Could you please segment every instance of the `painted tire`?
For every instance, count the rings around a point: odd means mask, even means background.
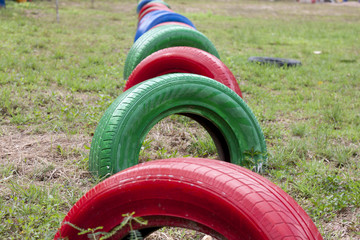
[[[151,28],[151,29],[162,26],[171,25],[175,25],[187,27],[193,29],[194,29],[193,27],[184,23],[176,22],[163,22],[165,23],[161,23]]]
[[[153,3],[160,3],[168,7],[169,8],[171,8],[169,4],[166,2],[162,0],[153,0],[150,2],[146,4]]]
[[[140,1],[137,7],[137,13],[139,13],[145,5],[146,5],[150,3],[160,3],[168,7],[169,8],[171,8],[166,2],[157,0],[144,0]]]
[[[153,0],[142,0],[138,3],[137,8],[137,13],[139,13],[144,5],[152,1]]]
[[[123,221],[122,214],[134,212],[136,217],[141,217],[148,221],[147,225],[132,224],[133,229],[141,232],[143,237],[155,229],[162,226],[172,226],[188,228],[203,232],[216,238],[233,240],[244,239],[269,240],[292,239],[321,240],[321,235],[308,215],[288,194],[274,184],[263,177],[244,168],[228,163],[215,160],[190,158],[174,159],[157,160],[138,165],[123,171],[105,180],[86,193],[73,207],[62,222],[70,222],[83,229],[105,227],[100,231],[109,232]],[[59,239],[60,235],[69,239],[87,239],[86,235],[82,238],[77,235],[78,231],[66,224],[61,227],[54,239]],[[111,239],[122,239],[129,234],[129,225],[116,233]]]
[[[159,10],[165,10],[170,12],[174,12],[173,11],[165,6],[153,6],[155,7],[150,7],[140,13],[139,14],[138,21],[140,22],[142,18],[148,14],[148,13]]]
[[[144,34],[134,43],[129,52],[126,59],[124,69],[124,79],[127,79],[136,66],[144,59],[151,54],[159,50],[170,47],[179,46],[187,46],[196,48],[201,49],[219,58],[220,58],[218,52],[213,44],[205,35],[198,31],[187,27],[172,25],[167,25],[165,26],[161,26],[150,30]]]
[[[148,10],[150,8],[159,7],[157,8],[167,9],[171,9],[165,5],[161,3],[155,2],[151,2],[147,4],[141,9],[141,10],[138,14],[139,18],[144,12],[144,11]]]
[[[142,21],[139,22],[137,30],[135,35],[134,42],[146,32],[152,28],[153,27],[161,23],[166,22],[181,22],[191,26],[195,28],[194,24],[187,18],[184,16],[180,14],[163,10],[157,10],[149,13],[140,20]]]
[[[118,97],[106,111],[97,127],[92,141],[89,159],[89,166],[92,173],[101,176],[110,175],[137,164],[142,143],[151,128],[162,119],[173,114],[180,114],[191,118],[200,123],[208,132],[216,145],[219,157],[222,160],[258,170],[266,160],[266,146],[263,133],[253,113],[243,100],[233,91],[224,85],[212,79],[199,75],[184,73],[180,74],[170,74],[151,79],[141,83],[128,90]],[[250,157],[253,152],[257,153]]]
[[[162,49],[152,54],[140,62],[129,77],[125,86],[124,91],[143,81],[159,76],[170,73],[192,73],[208,77],[218,81],[235,91],[241,98],[243,96],[235,77],[222,61],[210,54],[200,49],[189,47],[172,47],[170,48]]]

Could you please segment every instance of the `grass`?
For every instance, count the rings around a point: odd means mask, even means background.
[[[216,46],[223,61],[236,76],[245,99],[257,117],[266,137],[269,153],[269,162],[264,175],[291,195],[309,214],[326,239],[357,239],[360,234],[360,100],[359,38],[360,26],[359,7],[333,4],[299,4],[291,2],[245,1],[205,1],[173,0],[168,2],[175,11],[187,16]],[[104,111],[121,92],[125,82],[122,76],[126,55],[132,44],[136,28],[135,1],[95,1],[95,7],[88,1],[79,0],[73,1],[60,1],[60,23],[56,23],[54,2],[38,1],[22,4],[7,1],[7,9],[0,9],[0,216],[2,223],[0,227],[0,239],[51,239],[68,210],[82,195],[100,180],[91,177],[87,170],[88,152],[94,130]],[[216,152],[209,136],[198,124],[184,117],[171,116],[154,127],[143,144],[141,160],[181,156],[194,156],[216,158]],[[246,62],[249,56],[268,56],[299,59],[303,65],[296,68],[279,68],[269,65],[263,66]],[[196,239],[198,235],[176,229],[165,230],[151,239],[160,239],[165,237]]]

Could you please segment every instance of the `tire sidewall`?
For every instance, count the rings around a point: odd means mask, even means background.
[[[127,91],[129,98],[137,98],[127,108],[123,113],[117,127],[111,147],[111,162],[107,159],[100,163],[98,170],[101,175],[111,174],[137,164],[142,143],[148,133],[153,126],[161,120],[173,114],[189,113],[201,116],[214,124],[220,131],[225,138],[229,152],[231,162],[239,165],[243,165],[243,153],[252,149],[262,152],[266,152],[266,147],[263,135],[255,117],[242,99],[233,91],[217,81],[201,76],[193,74],[169,74],[146,81],[135,86]],[[139,88],[144,88],[147,84],[154,87],[145,89],[138,95],[133,97],[132,92]],[[116,101],[120,109],[123,101]],[[112,115],[116,115],[119,113],[115,110]],[[163,79],[172,80],[164,83]],[[263,158],[259,156],[260,161]],[[122,98],[126,102],[126,98]]]

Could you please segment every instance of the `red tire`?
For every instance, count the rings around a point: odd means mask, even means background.
[[[138,16],[140,17],[146,10],[150,8],[157,7],[163,8],[166,7],[166,9],[170,9],[167,6],[161,3],[155,2],[153,3],[151,2],[147,4],[143,7],[142,8],[139,13]]]
[[[116,174],[100,183],[83,196],[73,207],[62,222],[69,222],[83,229],[103,227],[102,232],[109,232],[123,221],[123,214],[135,212],[135,217],[141,217],[148,221],[147,225],[139,225],[134,221],[132,225],[133,230],[138,230],[144,235],[162,226],[172,226],[183,227],[200,231],[219,239],[237,240],[242,239],[270,240],[285,239],[296,239],[317,240],[322,238],[314,223],[301,207],[286,193],[268,180],[247,169],[226,162],[214,160],[190,158],[170,159],[152,161],[134,166]],[[54,239],[65,238],[72,239],[88,239],[86,235],[78,236],[79,231],[67,224],[62,224]],[[121,239],[129,233],[130,227],[126,226],[117,232],[111,239]]]
[[[156,7],[152,7],[148,8],[140,14],[139,13],[138,21],[139,21],[147,14],[153,11],[160,10],[165,10],[170,12],[174,12],[172,10],[165,6],[154,6]]]
[[[185,23],[179,22],[163,22],[165,23],[161,23],[151,28],[150,30],[157,27],[167,25],[178,25],[188,27],[194,29],[193,27]]]
[[[127,80],[124,90],[125,91],[135,85],[146,80],[162,75],[170,73],[192,73],[205,76],[217,80],[230,88],[234,91],[242,98],[242,94],[236,79],[232,73],[221,60],[211,54],[200,49],[189,47],[172,47],[160,50],[147,57],[137,65]]]

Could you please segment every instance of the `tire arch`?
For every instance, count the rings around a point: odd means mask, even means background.
[[[161,3],[154,2],[156,3],[151,2],[147,4],[146,4],[141,10],[138,14],[139,18],[141,17],[139,16],[144,16],[145,14],[143,13],[149,9],[154,8],[159,8],[159,10],[166,9],[170,10],[171,11],[172,11],[169,7]]]
[[[222,83],[233,90],[241,97],[243,96],[235,77],[225,64],[221,62],[218,58],[200,49],[189,47],[172,47],[170,48],[162,49],[152,54],[139,63],[127,80],[124,90],[125,91],[135,85],[146,80],[169,73],[191,73],[209,77]]]
[[[107,179],[96,186],[83,196],[73,207],[64,219],[63,223],[68,222],[85,229],[103,226],[106,233],[122,222],[124,213],[135,212],[135,216],[141,217],[149,221],[147,225],[132,225],[133,229],[139,230],[144,236],[161,226],[173,226],[189,228],[209,234],[216,238],[233,240],[244,239],[268,240],[295,239],[322,240],[320,233],[306,212],[287,194],[274,184],[259,175],[239,166],[216,160],[188,158],[182,159],[169,159],[152,161],[129,168]],[[64,223],[54,237],[58,240],[60,235],[72,239],[87,239],[86,236],[77,236],[78,231]],[[130,228],[123,228],[111,239],[123,239],[129,233]]]
[[[193,27],[184,23],[176,22],[166,22],[162,23],[159,23],[161,24],[156,25],[149,30],[156,28],[157,27],[168,25],[177,25],[187,27],[193,29],[194,29]]]
[[[89,161],[90,171],[101,176],[110,175],[138,163],[139,154],[142,142],[152,127],[162,119],[173,114],[179,114],[187,116],[200,123],[209,133],[213,139],[217,148],[220,159],[226,161],[241,165],[246,165],[247,153],[253,151],[261,153],[254,157],[256,167],[266,160],[266,146],[263,133],[253,113],[243,100],[233,91],[224,85],[212,79],[203,76],[192,74],[167,74],[141,83],[128,90],[118,97],[106,111],[96,129],[91,146]]]
[[[194,25],[189,19],[182,15],[174,12],[170,12],[166,10],[156,10],[149,13],[140,20],[137,29],[134,40],[134,42],[145,33],[153,27],[161,23],[173,21],[174,22],[179,22],[184,23],[191,26],[195,29]]]
[[[142,8],[148,4],[155,3],[159,3],[164,5],[168,7],[169,8],[171,8],[170,5],[163,1],[159,0],[143,0],[139,2],[137,8],[137,13],[139,13],[142,9]]]
[[[139,38],[132,46],[129,52],[125,61],[124,72],[123,79],[127,79],[136,66],[145,58],[151,54],[159,50],[170,47],[179,46],[187,46],[196,48],[201,49],[215,56],[220,59],[220,57],[214,45],[205,35],[198,31],[187,27],[174,25],[165,25],[152,29],[148,31]]]
[[[140,22],[142,18],[146,16],[148,13],[159,10],[165,10],[170,12],[174,12],[173,11],[165,6],[162,7],[158,6],[154,7],[156,6],[148,8],[147,9],[140,13],[139,12],[138,21]]]

